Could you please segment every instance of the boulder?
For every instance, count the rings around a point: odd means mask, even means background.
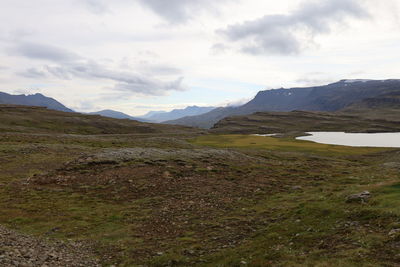
[[[348,203],[352,203],[356,202],[363,203],[367,202],[371,196],[370,192],[369,191],[365,191],[363,192],[358,194],[354,194],[347,197],[346,202]]]

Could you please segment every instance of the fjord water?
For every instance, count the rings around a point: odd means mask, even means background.
[[[362,147],[400,147],[400,133],[356,133],[334,132],[308,132],[309,136],[302,136],[295,139],[302,140],[311,141],[324,144],[341,145],[347,146]]]

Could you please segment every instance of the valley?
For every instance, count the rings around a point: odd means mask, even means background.
[[[279,1],[205,0],[34,0],[2,0],[0,13],[0,267],[400,267],[400,48],[399,29],[400,0],[373,1],[365,0],[283,0]]]
[[[64,260],[73,257],[76,244],[83,248],[81,256],[93,266],[99,263],[103,266],[348,266],[356,265],[373,266],[381,265],[392,266],[398,264],[398,244],[400,229],[399,190],[400,150],[391,148],[375,148],[335,146],[295,140],[290,133],[279,138],[252,136],[253,126],[240,124],[241,133],[217,125],[209,132],[202,129],[160,124],[152,124],[20,106],[0,106],[0,225],[34,239],[42,239],[47,243],[62,242],[73,249],[61,250],[54,248],[58,262],[53,266],[75,266]],[[46,259],[28,256],[11,258],[22,264],[42,265],[54,258],[49,255]],[[20,247],[0,245],[1,255],[25,254]],[[386,122],[372,128],[397,130],[398,124]],[[312,115],[312,122],[299,129],[278,125],[300,133],[315,122]],[[349,196],[369,191],[369,198],[355,197],[350,203]],[[355,130],[370,129],[368,121],[361,121]],[[0,258],[0,263],[7,266],[10,256]],[[342,127],[350,127],[351,119],[346,119]],[[339,115],[334,121],[336,126],[342,122]],[[290,122],[290,118],[277,120]]]

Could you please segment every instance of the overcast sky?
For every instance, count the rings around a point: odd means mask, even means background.
[[[400,78],[400,0],[216,0],[1,0],[0,13],[0,91],[22,94],[40,93],[55,98],[74,110],[86,112],[104,109],[114,109],[133,115],[140,115],[152,110],[167,110],[193,105],[209,106],[240,102],[253,97],[258,91],[271,88],[317,85],[325,84],[342,79],[379,79]]]

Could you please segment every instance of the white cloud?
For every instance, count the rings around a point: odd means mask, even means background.
[[[32,93],[39,89],[43,94],[56,98],[69,107],[120,110],[130,114],[141,113],[149,110],[137,108],[138,104],[149,107],[158,106],[167,108],[196,102],[212,105],[234,99],[249,98],[263,88],[300,86],[347,78],[374,79],[400,77],[400,57],[398,50],[400,43],[396,18],[400,12],[397,0],[334,0],[282,0],[278,1],[242,0],[94,0],[2,0],[0,12],[0,66],[0,80],[4,91],[11,93],[28,89]]]
[[[344,23],[347,18],[359,18],[363,19],[368,17],[368,13],[359,0],[319,0],[317,1],[305,1],[295,10],[291,14],[285,15],[280,14],[272,15],[266,15],[260,18],[229,26],[225,29],[219,30],[218,33],[225,36],[230,41],[239,42],[241,51],[245,53],[257,55],[264,54],[275,54],[286,55],[299,54],[309,43],[314,41],[314,39],[317,35],[330,33],[335,24]]]
[[[184,91],[186,88],[182,85],[183,77],[180,77],[172,81],[163,81],[153,77],[149,76],[154,73],[176,73],[180,71],[175,68],[161,65],[157,66],[147,65],[147,72],[149,75],[144,75],[139,73],[111,69],[104,65],[80,56],[65,49],[48,45],[33,43],[22,43],[10,50],[17,55],[37,60],[43,60],[51,62],[51,65],[45,65],[39,68],[28,68],[26,71],[17,73],[21,76],[29,78],[44,78],[51,75],[59,79],[69,80],[75,77],[84,79],[99,80],[103,79],[115,82],[114,90],[135,94],[144,95],[152,95],[159,96],[166,95],[171,91]]]
[[[216,13],[218,9],[226,2],[234,0],[174,0],[138,0],[142,5],[148,8],[160,16],[167,21],[174,24],[179,24],[187,22],[200,15],[201,13],[208,12]]]

